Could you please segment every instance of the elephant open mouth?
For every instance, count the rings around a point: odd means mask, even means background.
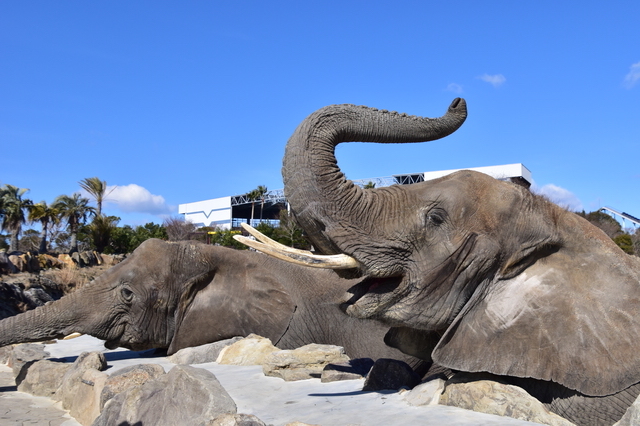
[[[390,277],[366,277],[359,283],[348,290],[347,295],[348,299],[343,302],[340,306],[342,310],[351,316],[359,318],[368,318],[377,317],[398,299],[406,286],[401,285],[404,280],[404,276],[394,276]]]

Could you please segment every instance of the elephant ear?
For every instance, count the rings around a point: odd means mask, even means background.
[[[637,313],[640,302],[640,264],[631,256],[625,255],[605,239],[588,237],[596,246],[569,249],[565,247],[532,262],[523,257],[512,264],[520,266],[507,269],[509,274],[482,285],[445,333],[432,354],[434,361],[451,369],[553,381],[584,394],[594,396],[610,395],[640,381],[640,317]]]
[[[278,274],[255,260],[263,260],[259,255],[216,247],[209,247],[207,253],[211,269],[184,282],[182,294],[175,316],[175,332],[168,351],[169,355],[182,348],[201,345],[237,336],[246,336],[253,333],[269,338],[275,343],[285,332],[295,309],[295,304],[279,280]]]

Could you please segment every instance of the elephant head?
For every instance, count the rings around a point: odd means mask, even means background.
[[[458,128],[466,117],[466,101],[456,98],[443,118],[429,119],[350,105],[334,105],[318,110],[303,121],[288,142],[283,163],[284,190],[294,216],[318,251],[327,255],[345,254],[352,260],[346,263],[362,280],[350,290],[342,307],[351,316],[378,320],[395,327],[386,340],[450,369],[552,381],[587,395],[601,396],[616,393],[640,381],[640,317],[636,314],[640,301],[640,261],[622,252],[607,236],[578,216],[517,185],[471,171],[462,171],[428,182],[364,190],[345,178],[338,167],[334,151],[337,144],[348,141],[395,143],[426,141],[446,136]]]
[[[285,290],[273,275],[260,272],[257,261],[239,256],[237,251],[190,242],[170,243],[152,239],[146,241],[125,260],[80,289],[56,301],[30,311],[0,321],[0,346],[16,343],[58,338],[74,333],[88,334],[103,340],[108,348],[123,347],[135,350],[154,348],[168,348],[169,354],[185,347],[198,345],[253,332],[277,341],[287,328],[295,306]]]

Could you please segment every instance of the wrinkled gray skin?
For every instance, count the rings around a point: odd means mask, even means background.
[[[352,317],[376,319],[394,327],[385,338],[389,344],[453,370],[468,372],[487,372],[516,381],[561,415],[579,424],[610,424],[618,420],[640,391],[640,259],[625,254],[601,231],[573,213],[567,211],[515,184],[499,181],[479,172],[461,171],[436,180],[410,185],[364,190],[346,179],[336,164],[335,145],[351,141],[390,143],[420,142],[439,138],[454,132],[466,118],[466,101],[455,99],[445,116],[435,119],[413,117],[351,105],[334,105],[318,110],[303,121],[287,144],[283,167],[286,196],[297,219],[313,243],[324,254],[344,253],[355,258],[361,267],[350,276],[361,276],[361,283],[351,289],[342,308]]]
[[[180,349],[253,333],[269,338],[278,348],[289,349],[312,343],[342,345],[351,357],[392,358],[401,359],[413,365],[424,364],[384,344],[383,339],[388,328],[379,324],[348,317],[338,308],[338,300],[353,283],[338,277],[331,271],[313,270],[289,264],[259,253],[237,250],[191,242],[172,243],[152,239],[145,242],[124,261],[108,270],[89,284],[55,302],[0,321],[0,346],[62,337],[74,332],[88,334],[103,340],[108,348],[124,347],[134,350],[154,348],[167,348],[170,355]]]

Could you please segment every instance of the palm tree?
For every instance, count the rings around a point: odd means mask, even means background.
[[[10,247],[10,251],[18,251],[18,241],[22,226],[26,221],[25,211],[33,204],[31,200],[22,198],[24,194],[30,190],[24,189],[8,184],[2,188],[0,195],[2,199],[2,229],[11,232]]]
[[[106,196],[107,185],[106,181],[102,181],[97,177],[92,177],[90,178],[86,178],[78,182],[82,189],[86,191],[96,200],[97,208],[96,216],[102,216],[102,204]],[[110,192],[116,188],[114,187]]]
[[[42,227],[39,250],[39,253],[47,253],[47,240],[50,227],[60,222],[59,211],[55,208],[47,204],[46,201],[42,201],[34,205],[29,208],[28,220],[32,222],[40,222]]]
[[[62,195],[58,197],[54,200],[53,207],[59,210],[61,218],[67,218],[68,228],[71,237],[69,254],[78,251],[77,235],[79,227],[81,224],[85,223],[88,217],[96,215],[96,209],[88,205],[89,199],[83,197],[78,193],[74,193],[72,196]]]
[[[254,209],[255,201],[261,198],[262,202],[262,208],[264,204],[264,196],[268,191],[266,186],[260,185],[257,188],[251,191],[247,194],[248,199],[252,201],[251,219],[250,223],[253,227]],[[261,220],[262,218],[262,209],[261,211]]]

